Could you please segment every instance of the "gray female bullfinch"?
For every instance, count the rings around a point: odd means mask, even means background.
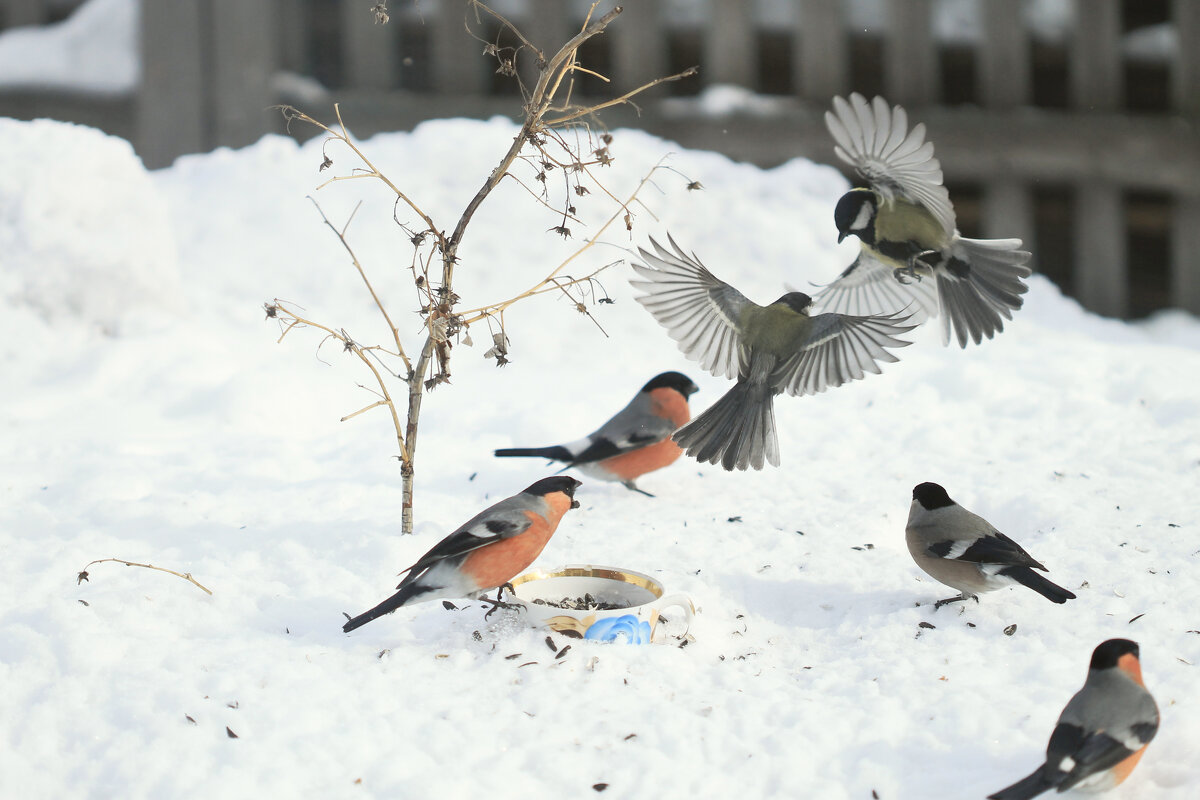
[[[1033,570],[1047,571],[1045,566],[1034,559],[1012,539],[997,530],[985,520],[954,502],[941,485],[927,482],[914,487],[906,531],[906,544],[916,564],[934,579],[961,592],[958,596],[937,601],[935,607],[972,598],[978,601],[978,594],[1017,584],[1030,588],[1053,602],[1061,604],[1077,596],[1040,575]]]

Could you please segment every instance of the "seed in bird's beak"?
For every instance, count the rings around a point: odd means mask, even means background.
[[[571,509],[575,509],[580,507],[580,502],[577,500],[572,500],[571,506],[570,507]]]

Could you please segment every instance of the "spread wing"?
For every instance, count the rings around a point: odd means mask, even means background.
[[[631,285],[645,294],[636,298],[675,339],[681,351],[713,374],[721,377],[737,378],[744,356],[738,324],[743,311],[754,304],[732,286],[718,279],[703,266],[694,255],[687,255],[669,235],[672,253],[651,238],[654,254],[641,247],[638,252],[645,264],[632,263],[632,267],[643,280],[630,280]]]
[[[884,316],[853,316],[838,314],[821,314],[813,317],[811,334],[804,347],[781,364],[772,383],[783,388],[791,395],[814,394],[850,381],[862,379],[866,372],[881,373],[878,362],[895,362],[899,359],[887,349],[908,346],[911,342],[899,339],[898,335],[913,329],[916,325],[906,324],[910,318],[896,315]]]
[[[919,123],[909,131],[906,111],[900,106],[891,107],[878,95],[870,104],[859,93],[852,93],[848,101],[840,97],[833,98],[833,111],[825,114],[826,124],[836,143],[835,152],[842,160],[855,168],[859,175],[869,182],[872,188],[889,201],[897,197],[922,205],[940,222],[948,235],[953,234],[956,228],[954,210],[945,187],[939,161],[935,158],[933,144],[925,141],[925,125]]]
[[[397,588],[418,576],[425,570],[446,559],[459,557],[492,543],[519,535],[529,528],[532,522],[525,512],[529,510],[528,497],[522,494],[507,499],[483,511],[441,541],[405,571],[409,573]]]
[[[894,269],[875,258],[867,250],[861,250],[855,261],[834,281],[822,289],[813,297],[814,305],[819,311],[853,315],[892,314],[907,311],[911,323],[918,325],[938,314],[938,296],[937,281],[930,279],[911,279],[907,282],[900,282]]]

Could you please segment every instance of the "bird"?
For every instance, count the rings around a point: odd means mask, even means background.
[[[688,377],[677,371],[660,373],[644,385],[631,402],[598,429],[579,441],[556,446],[536,448],[507,448],[494,451],[497,457],[541,457],[566,463],[566,468],[576,468],[586,476],[599,480],[620,482],[628,489],[653,497],[635,484],[635,480],[646,473],[666,467],[676,461],[684,451],[670,439],[672,433],[691,419],[687,399],[699,389]]]
[[[810,316],[811,297],[801,292],[788,292],[766,307],[758,305],[715,276],[693,254],[687,255],[669,234],[670,252],[651,237],[652,252],[639,247],[642,263],[631,263],[639,279],[630,283],[643,294],[635,297],[676,340],[681,351],[716,376],[737,379],[733,388],[697,418],[674,433],[672,437],[690,457],[731,470],[762,469],[765,462],[779,466],[779,452],[772,399],[785,391],[792,395],[814,394],[881,370],[876,363],[899,361],[888,349],[912,344],[896,337],[913,328],[902,315],[852,316],[833,313]]]
[[[1060,793],[1075,788],[1091,791],[1104,791],[1122,783],[1136,766],[1157,731],[1159,720],[1157,705],[1142,680],[1138,643],[1125,639],[1109,639],[1094,649],[1084,685],[1065,706],[1049,739],[1045,762],[1026,778],[989,796],[989,800],[1027,800],[1053,788]]]
[[[343,626],[343,632],[350,632],[375,619],[411,603],[444,598],[480,597],[490,590],[503,587],[536,559],[553,534],[566,511],[580,506],[574,495],[581,482],[569,476],[552,476],[537,481],[519,493],[487,508],[447,536],[402,573],[407,573],[392,596],[370,610],[348,620]]]
[[[941,315],[944,345],[950,343],[952,331],[962,349],[971,341],[978,344],[1003,330],[1003,321],[1022,306],[1031,253],[1022,249],[1021,239],[974,239],[962,237],[956,227],[956,217],[932,143],[926,142],[923,122],[909,130],[906,110],[877,96],[870,104],[857,92],[848,99],[834,97],[833,110],[825,113],[826,125],[836,143],[835,153],[870,185],[845,192],[836,204],[834,215],[840,242],[852,234],[860,239],[860,253],[851,265],[813,298],[819,310],[851,314],[888,313],[913,307],[915,323]]]
[[[935,610],[946,604],[978,598],[978,594],[1016,583],[1026,586],[1055,603],[1061,604],[1077,596],[1033,571],[1047,571],[1046,567],[1034,559],[1014,541],[982,518],[954,502],[943,487],[935,483],[925,482],[914,487],[906,531],[907,547],[918,567],[938,581],[960,591],[961,595],[936,601]]]

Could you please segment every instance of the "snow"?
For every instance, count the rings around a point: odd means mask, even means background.
[[[50,25],[18,27],[0,31],[0,88],[39,89],[57,89],[103,94],[119,94],[133,91],[140,81],[140,54],[138,48],[138,0],[89,0],[82,4],[64,21]]]
[[[944,348],[930,326],[881,375],[810,398],[778,398],[782,467],[744,475],[685,460],[638,481],[655,499],[589,480],[536,565],[604,563],[647,572],[700,606],[687,647],[572,644],[562,659],[518,619],[417,604],[344,636],[342,612],[360,613],[391,593],[396,573],[475,512],[552,471],[536,460],[494,460],[492,448],[567,442],[597,427],[655,373],[677,368],[699,383],[694,409],[712,403],[729,384],[699,372],[633,299],[624,264],[599,276],[614,304],[593,307],[598,327],[552,295],[519,303],[505,315],[513,362],[502,370],[482,357],[487,330],[454,351],[453,382],[426,397],[419,448],[415,535],[400,536],[400,481],[391,426],[379,410],[337,422],[372,401],[361,366],[311,329],[281,335],[262,303],[280,296],[365,343],[387,335],[347,257],[306,196],[342,225],[361,199],[348,238],[413,346],[416,334],[407,237],[392,221],[393,199],[372,180],[315,186],[354,164],[336,147],[332,172],[318,172],[322,144],[269,136],[250,147],[181,158],[172,168],[146,173],[126,144],[76,125],[4,122],[8,168],[0,172],[0,361],[3,365],[0,531],[0,795],[8,797],[558,797],[601,796],[893,798],[983,798],[1034,768],[1063,703],[1080,687],[1093,646],[1116,635],[1141,642],[1146,680],[1163,713],[1161,732],[1118,798],[1194,798],[1199,786],[1195,596],[1200,596],[1195,489],[1200,472],[1200,322],[1176,311],[1137,326],[1094,316],[1035,276],[1026,306],[997,340],[966,350]],[[605,185],[623,197],[663,155],[672,154],[636,208],[633,234],[614,230],[571,271],[591,270],[666,232],[758,302],[836,276],[854,250],[835,243],[830,209],[847,184],[832,167],[796,160],[767,171],[624,129],[616,132]],[[965,607],[933,611],[930,602],[951,593],[919,572],[902,542],[912,486],[931,479],[1028,548],[1079,599],[1057,607],[1029,591],[1001,590]],[[457,289],[466,308],[509,296],[538,280],[592,234],[608,208],[598,191],[578,202],[586,221],[566,241],[546,231],[559,220],[509,181],[481,208],[463,244]],[[440,121],[365,142],[370,157],[448,227],[515,134],[509,121]],[[75,584],[87,562],[110,556],[190,573],[214,594],[165,573],[102,562]]]

